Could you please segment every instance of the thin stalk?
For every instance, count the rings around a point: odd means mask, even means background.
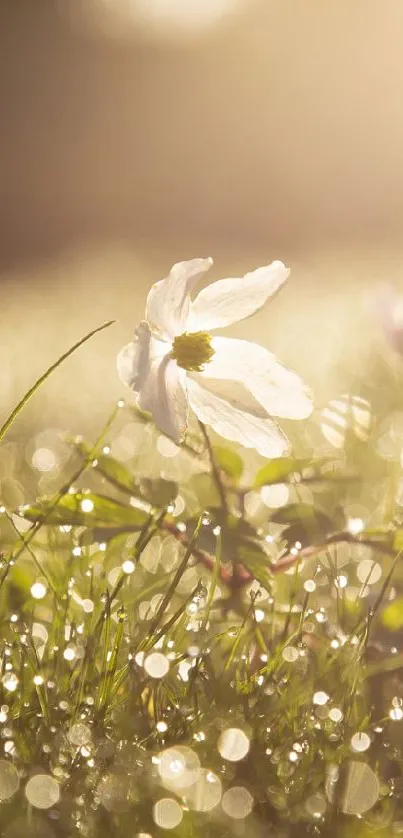
[[[155,636],[149,638],[145,648],[153,646],[165,635],[184,613],[188,605],[193,599],[200,589],[199,582],[187,597],[187,598],[168,621],[160,629]]]
[[[123,636],[123,619],[119,619],[119,621],[116,633],[110,658],[108,662],[100,693],[99,712],[105,709],[106,705],[107,705],[113,683],[113,679],[116,672],[119,651]]]
[[[47,572],[42,566],[29,543],[29,541],[26,545],[27,550],[29,553],[40,574],[45,578],[50,589],[55,597],[57,602],[58,592]],[[18,529],[11,515],[6,511],[6,515],[7,519],[17,535],[21,538],[21,534]]]
[[[198,537],[202,523],[203,516],[201,515],[196,526],[182,561],[175,573],[167,590],[162,600],[149,629],[149,637],[151,637],[158,626],[167,607],[187,566],[194,545]]]
[[[11,553],[10,560],[7,564],[0,580],[0,591],[11,567],[11,561],[14,565],[22,553],[28,546],[37,533],[46,523],[49,517],[60,501],[74,484],[82,475],[95,458],[98,448],[102,443],[112,424],[120,408],[115,407],[107,422],[103,427],[99,435],[87,456],[79,468],[67,482],[62,487],[46,511],[42,519],[30,529],[26,536],[20,535],[21,546],[15,553]]]
[[[201,629],[201,635],[204,634],[210,615],[213,603],[215,591],[220,573],[222,553],[222,535],[221,529],[217,537],[217,544],[214,565],[208,597],[206,605],[205,614]]]
[[[54,371],[71,355],[79,348],[96,334],[112,325],[116,321],[109,321],[93,330],[81,339],[62,355],[40,376],[34,384],[21,399],[0,429],[0,443],[21,411],[34,394]]]
[[[228,504],[224,487],[221,477],[220,470],[217,464],[209,435],[203,422],[199,421],[199,425],[201,429],[206,445],[211,465],[212,474],[217,490],[219,494],[222,507],[225,514],[228,515],[229,511]]]

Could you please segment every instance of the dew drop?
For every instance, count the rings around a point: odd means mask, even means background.
[[[31,594],[34,599],[41,599],[45,597],[47,592],[47,590],[44,584],[40,582],[37,582],[32,585],[30,590]]]
[[[65,660],[69,661],[73,661],[76,656],[76,653],[74,647],[67,647],[63,653],[63,656]]]
[[[80,503],[81,511],[85,513],[91,513],[94,509],[94,502],[89,498],[83,498]]]
[[[343,713],[339,708],[335,707],[329,711],[329,716],[330,720],[337,723],[341,721],[343,718]]]
[[[86,725],[82,723],[77,723],[72,725],[67,734],[69,741],[74,745],[80,747],[90,742],[91,740],[91,732],[90,728]]]
[[[157,722],[156,727],[156,728],[159,733],[163,733],[167,731],[168,727],[167,723],[164,721]]]
[[[32,464],[37,471],[44,472],[49,472],[55,469],[57,465],[57,460],[55,455],[53,451],[48,448],[43,447],[37,449],[34,452],[31,460]]]
[[[125,574],[129,575],[133,573],[135,569],[135,563],[131,560],[125,560],[122,564],[122,570]]]
[[[162,678],[169,672],[169,662],[166,656],[158,652],[154,652],[147,656],[144,661],[144,668],[149,676],[157,679]]]
[[[370,746],[371,740],[368,734],[363,732],[358,732],[352,736],[351,741],[351,746],[354,751],[359,752],[363,752],[367,750]]]
[[[329,696],[323,691],[319,691],[314,694],[313,699],[313,703],[317,705],[322,706],[326,704],[329,699]]]
[[[291,663],[295,662],[299,658],[299,654],[298,650],[294,647],[292,646],[286,646],[283,650],[282,655],[283,659],[288,662]]]
[[[12,673],[6,673],[2,678],[2,683],[5,689],[6,689],[10,692],[15,692],[18,686],[19,682],[18,678],[15,674],[11,672]]]

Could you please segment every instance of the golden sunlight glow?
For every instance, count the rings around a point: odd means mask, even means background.
[[[151,37],[176,38],[186,37],[207,31],[219,24],[225,19],[235,15],[243,6],[247,8],[245,0],[81,0],[79,6],[78,21],[90,18],[93,22],[102,22],[102,29],[106,32],[130,35],[130,30],[137,26],[146,31]],[[70,0],[69,11],[70,17],[77,16],[77,5]],[[66,6],[60,2],[61,13]]]
[[[160,28],[172,28],[182,30],[196,30],[203,29],[217,23],[226,15],[234,11],[240,4],[239,0],[129,0],[136,16],[147,25]]]

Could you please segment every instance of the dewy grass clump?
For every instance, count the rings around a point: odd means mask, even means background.
[[[172,403],[172,357],[165,346],[179,334],[176,326],[161,338],[150,336],[125,352],[142,410],[156,407],[155,424],[171,421],[171,440],[135,405],[119,403],[94,444],[45,430],[25,448],[11,439],[12,421],[5,424],[0,455],[2,504],[1,520],[0,615],[2,629],[0,699],[0,828],[4,838],[69,836],[151,838],[162,836],[339,836],[365,838],[398,834],[403,830],[403,698],[401,634],[403,609],[400,394],[385,365],[353,393],[336,397],[297,426],[288,423],[293,452],[269,459],[256,451],[267,439],[286,440],[262,405],[269,367],[259,368],[259,376],[234,384],[232,409],[228,373],[220,380],[221,432],[245,446],[221,439],[206,427],[190,397],[188,402],[198,419]],[[290,404],[292,388],[308,411],[309,393],[296,375],[272,382],[271,398]],[[191,298],[173,295],[188,269],[184,263],[170,274],[166,325],[175,300],[189,323]],[[167,412],[161,420],[155,383],[163,381]],[[205,377],[200,389],[215,393],[214,377]],[[259,421],[248,426],[245,415],[252,404]],[[178,382],[188,398],[189,370]],[[188,335],[214,326],[202,321],[199,329],[183,329]],[[224,302],[216,301],[216,320],[225,310]],[[156,325],[157,319],[149,301],[147,318]],[[210,303],[213,286],[201,292]],[[267,281],[267,269],[260,269],[259,280]],[[251,445],[257,427],[259,444]]]

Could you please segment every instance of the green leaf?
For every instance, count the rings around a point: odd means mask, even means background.
[[[168,505],[177,495],[178,491],[178,487],[175,482],[166,480],[162,478],[154,479],[142,478],[137,482],[124,464],[109,455],[100,454],[96,459],[94,468],[113,486],[126,494],[144,499],[152,505],[162,508]],[[84,457],[88,456],[91,450],[87,444],[74,442],[75,449]]]
[[[105,543],[110,544],[113,542],[116,546],[121,542],[122,548],[130,535],[130,534],[139,532],[139,526],[135,525],[125,525],[120,527],[98,527],[88,528],[82,531],[78,539],[80,546],[90,545],[96,543]]]
[[[332,532],[334,532],[339,526],[326,513],[321,510],[316,508],[309,504],[301,503],[295,503],[283,507],[277,510],[272,514],[271,519],[277,523],[287,525],[286,529],[283,531],[282,536],[288,543],[293,544],[299,541],[304,546],[321,542]]]
[[[272,578],[269,567],[269,560],[267,555],[259,543],[251,539],[245,538],[237,545],[236,560],[246,568],[265,590],[271,593],[272,589]]]
[[[354,471],[345,469],[333,469],[335,470],[325,469],[314,473],[309,479],[309,482],[319,482],[332,483],[349,484],[358,482],[360,479],[359,475]],[[304,477],[302,477],[302,481],[304,481]]]
[[[244,464],[240,455],[235,451],[229,448],[222,446],[218,446],[213,448],[215,460],[224,473],[235,480],[239,480],[242,475],[244,468]]]
[[[248,522],[232,515],[226,516],[221,509],[210,510],[215,522],[222,527],[222,560],[242,564],[266,590],[271,591],[271,575],[269,567],[269,558],[258,538],[256,529]]]
[[[313,505],[306,503],[291,503],[276,510],[271,514],[271,519],[277,523],[286,524],[300,522],[305,522],[308,524],[311,522],[316,522],[325,526],[332,525],[331,519],[323,510],[315,508]]]
[[[132,496],[137,493],[139,493],[139,489],[138,485],[129,471],[122,463],[110,456],[105,454],[99,454],[96,459],[94,469],[109,481],[113,485],[120,490]],[[85,443],[74,441],[74,446],[78,453],[85,458],[91,453],[91,447]]]
[[[253,488],[258,488],[264,485],[271,485],[277,483],[289,482],[293,474],[297,474],[301,476],[302,481],[307,480],[310,482],[350,483],[355,481],[359,478],[356,473],[339,467],[327,458],[323,458],[312,463],[309,459],[301,459],[290,457],[281,457],[268,461],[257,473],[253,484]],[[309,468],[309,474],[305,472]]]
[[[142,478],[139,485],[139,489],[142,497],[152,505],[157,507],[164,508],[174,500],[178,493],[178,485],[173,481],[169,481],[162,478],[154,479]]]
[[[396,531],[393,535],[393,548],[397,551],[395,552],[403,551],[403,530],[401,529]]]
[[[97,457],[97,463],[94,468],[114,486],[125,493],[132,496],[139,493],[139,489],[138,485],[133,477],[125,466],[117,460],[107,455],[102,454]]]
[[[403,627],[403,597],[399,597],[384,608],[381,619],[384,626],[391,631],[400,631]]]
[[[279,458],[275,458],[269,461],[257,472],[253,485],[254,489],[266,485],[271,485],[284,482],[289,478],[291,474],[297,473],[301,473],[302,469],[309,464],[309,460],[298,459],[291,457],[283,457]]]
[[[59,525],[115,527],[128,525],[132,528],[142,529],[149,517],[149,513],[139,508],[123,505],[117,501],[101,495],[76,493],[64,495],[53,509],[51,501],[28,507],[24,512],[24,518],[34,522],[43,522],[49,525],[55,524]],[[82,504],[83,500],[94,505],[91,511],[83,511]]]

